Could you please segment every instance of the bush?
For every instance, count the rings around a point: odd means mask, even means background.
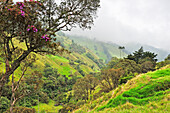
[[[40,102],[45,103],[49,103],[49,98],[47,94],[43,92],[41,92],[39,96],[40,96],[39,99],[40,97]]]
[[[86,104],[85,103],[85,101],[81,100],[79,101],[78,101],[76,105],[78,106]]]
[[[92,109],[96,107],[96,105],[97,104],[93,103],[91,104],[90,105],[90,109]]]
[[[13,109],[13,113],[36,113],[36,110],[34,108],[20,107],[14,107]],[[5,113],[10,113],[8,109]]]
[[[0,99],[0,113],[2,113],[8,109],[10,104],[10,100],[8,100],[8,98],[2,96]]]

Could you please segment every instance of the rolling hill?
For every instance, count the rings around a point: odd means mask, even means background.
[[[112,57],[116,57],[120,58],[125,57],[127,56],[127,52],[123,50],[120,50],[118,49],[119,45],[113,43],[107,42],[109,43],[104,42],[91,39],[87,38],[88,37],[77,36],[65,35],[68,37],[75,42],[89,49],[101,59],[103,59],[106,63],[111,60]],[[60,33],[60,35],[64,35],[63,33]]]
[[[127,113],[131,112],[136,113],[142,113],[140,112],[149,113],[153,112],[156,113],[169,113],[170,111],[170,107],[168,107],[170,103],[170,65],[167,66],[159,70],[153,72],[149,72],[145,74],[141,74],[130,80],[125,84],[122,85],[108,93],[103,94],[103,96],[93,101],[90,101],[86,104],[82,106],[78,109],[73,112],[75,113],[88,113],[86,112],[95,113],[113,113],[111,112],[118,113]]]
[[[38,71],[42,73],[43,73],[46,64],[50,65],[53,69],[57,69],[57,73],[64,76],[65,75],[68,79],[72,79],[74,77],[72,76],[82,77],[88,74],[93,73],[99,72],[101,68],[105,65],[102,60],[101,60],[90,50],[75,43],[72,43],[72,40],[70,40],[66,37],[60,36],[58,34],[57,38],[58,40],[56,41],[60,41],[62,46],[71,51],[71,53],[64,53],[61,55],[59,54],[55,56],[53,55],[44,55],[36,54],[37,61],[32,65],[34,66],[29,67],[25,74],[27,75],[31,75],[33,71]],[[46,103],[41,103],[40,101],[39,105],[33,106],[31,107],[34,108],[35,108],[38,112],[39,108],[43,108],[39,110],[47,112],[49,111],[52,112],[56,112],[63,106],[54,106],[55,102],[55,101],[50,99],[48,104]],[[1,56],[0,59],[0,72],[4,72],[5,70],[5,61],[3,56]],[[18,80],[21,75],[22,72],[20,67],[14,72],[15,76],[15,79]],[[15,40],[15,44],[17,44],[18,48],[20,48],[25,49],[26,47],[22,44],[24,43],[19,43],[19,41]]]

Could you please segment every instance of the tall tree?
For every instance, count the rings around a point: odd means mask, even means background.
[[[119,46],[118,48],[120,51],[120,59],[121,57],[121,51],[126,48],[123,46]]]
[[[0,2],[0,27],[1,25],[0,32],[0,42],[3,47],[4,52],[6,60],[6,72],[0,78],[0,90],[6,82],[9,77],[20,65],[21,61],[23,61],[31,52],[40,53],[55,54],[63,51],[64,49],[60,47],[60,44],[55,42],[55,33],[62,30],[66,31],[70,30],[77,25],[83,29],[90,29],[96,16],[97,9],[100,7],[100,0],[61,0],[61,2],[57,4],[54,0],[50,0],[34,1],[32,0],[28,1],[24,0],[24,2],[10,3],[7,0],[4,5],[4,2]],[[18,47],[14,42],[17,40],[23,43],[27,48],[13,61],[11,57],[12,55]]]
[[[150,60],[156,63],[157,61],[156,56],[158,55],[154,53],[147,51],[145,53],[142,46],[139,50],[134,52],[134,53],[127,56],[127,59],[133,60],[138,64],[140,64],[140,60],[147,58],[147,57],[151,59]]]
[[[42,88],[42,83],[43,83],[41,79],[41,73],[40,73],[36,71],[32,73],[33,74],[25,77],[23,77],[27,74],[25,74],[28,69],[36,60],[36,56],[35,54],[31,54],[22,62],[20,67],[21,67],[22,72],[17,81],[15,78],[14,72],[12,75],[12,92],[10,106],[11,104],[10,108],[10,112],[13,113],[13,107],[15,106],[16,102],[25,97],[25,96],[29,96],[29,95],[34,93],[39,89],[40,89],[41,86]]]

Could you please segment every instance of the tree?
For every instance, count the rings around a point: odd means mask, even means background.
[[[136,73],[140,73],[141,72],[141,68],[140,65],[135,62],[135,61],[127,59],[123,59],[119,61],[114,67],[116,69],[122,68],[124,71],[125,72],[123,76],[127,76],[131,73],[134,73],[132,74]]]
[[[155,57],[158,55],[154,53],[147,51],[145,53],[142,46],[139,50],[134,52],[133,55],[131,54],[127,56],[127,59],[132,60],[134,60],[137,64],[141,64],[140,63],[139,61],[148,57],[149,59],[150,57],[150,62],[151,60],[154,64],[155,65],[156,65],[157,59]]]
[[[112,57],[112,58],[108,63],[106,68],[110,69],[113,68],[114,68],[114,66],[121,60],[116,57]]]
[[[0,84],[1,89],[11,74],[19,67],[21,62],[32,52],[38,53],[42,53],[55,54],[63,51],[64,49],[60,47],[60,44],[55,42],[55,37],[55,33],[62,30],[66,31],[70,30],[77,25],[83,29],[90,29],[96,16],[96,12],[99,7],[100,0],[63,0],[58,4],[53,1],[55,0],[51,0],[33,1],[33,0],[21,2],[14,3],[10,3],[6,0],[6,3],[0,2],[0,27],[1,25],[0,32],[0,42],[3,47],[3,49],[5,56],[7,68],[6,73],[1,77]],[[15,52],[15,50],[19,47],[13,42],[17,40],[21,43],[21,42],[26,46],[26,50],[24,50],[13,62],[11,57]]]
[[[121,77],[122,75],[123,77],[124,72],[121,68],[117,69],[112,69],[114,68],[110,69],[102,70],[101,75],[102,73],[101,77],[101,81],[100,82],[102,86],[102,90],[106,92],[107,92],[117,87],[119,83],[119,81]]]
[[[139,60],[143,58],[143,52],[144,54],[143,48],[142,46],[139,50],[134,52],[132,56],[131,54],[127,56],[128,59],[133,60],[137,63],[139,62]]]
[[[0,99],[0,111],[1,113],[5,112],[8,108],[10,104],[10,100],[7,99],[9,98],[1,96]]]
[[[86,83],[88,84],[90,96],[92,94],[95,89],[95,88],[99,83],[98,79],[96,78],[92,75],[86,75],[84,79],[85,79]]]
[[[77,80],[73,87],[74,95],[76,99],[81,99],[86,101],[86,100],[90,99],[90,95],[92,94],[95,89],[95,88],[98,84],[99,83],[97,79],[98,78],[96,78],[92,75],[86,75],[85,77]]]
[[[158,62],[157,65],[157,69],[158,69],[169,64],[170,64],[170,54],[163,60],[165,61]]]
[[[120,50],[120,59],[121,57],[121,50],[126,48],[123,46],[119,46],[118,50],[119,48]]]
[[[141,68],[143,73],[147,73],[149,71],[154,71],[154,66],[152,62],[150,61],[146,61],[141,64]]]
[[[24,78],[25,73],[30,65],[34,62],[36,61],[36,57],[35,54],[31,54],[23,61],[21,66],[22,74],[20,75],[18,80],[14,80],[15,77],[13,72],[12,77],[12,93],[10,105],[10,112],[13,113],[13,108],[17,101],[21,100],[23,97],[28,96],[34,93],[41,88],[41,87],[43,83],[44,82],[40,79],[42,78],[41,73],[40,73],[36,71],[33,72],[32,75],[28,76],[28,75]]]

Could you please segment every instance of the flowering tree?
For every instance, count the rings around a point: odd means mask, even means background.
[[[14,3],[12,2],[7,2],[10,0],[3,0],[0,4],[0,44],[3,50],[3,53],[6,59],[5,64],[6,62],[6,72],[0,78],[0,88],[2,88],[11,74],[19,67],[21,62],[32,52],[38,53],[42,53],[55,54],[63,51],[65,49],[60,48],[60,44],[56,42],[55,33],[62,30],[66,31],[70,30],[77,25],[83,29],[89,29],[93,22],[96,16],[96,12],[99,7],[100,0],[60,0],[60,3],[55,3],[54,0],[44,0],[38,1],[32,0]],[[14,58],[12,58],[13,53],[18,49],[18,46],[13,42],[17,40],[23,43],[27,48],[20,54]]]

